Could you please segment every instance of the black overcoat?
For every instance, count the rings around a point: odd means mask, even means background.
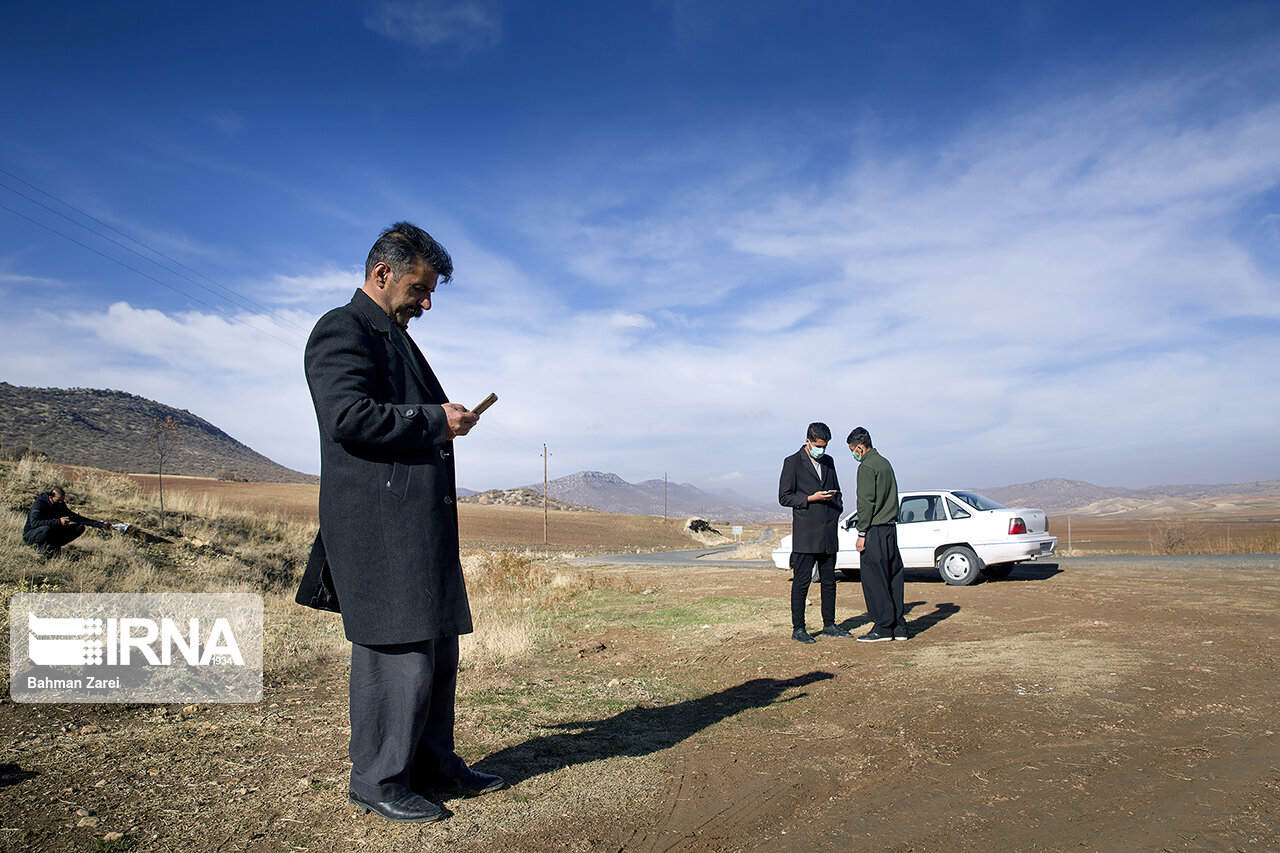
[[[349,304],[324,314],[314,328],[306,347],[305,370],[319,425],[321,453],[320,530],[296,600],[309,606],[341,611],[347,639],[363,645],[399,644],[469,633],[472,623],[459,557],[454,458],[442,404],[449,401],[421,352],[368,295],[358,289]]]
[[[798,452],[784,459],[779,483],[779,504],[793,508],[793,553],[829,554],[839,552],[837,526],[843,508],[842,496],[838,495],[833,500],[808,503],[808,496],[822,490],[840,491],[833,459],[825,455],[818,460],[823,474],[820,479],[805,448],[801,447]]]

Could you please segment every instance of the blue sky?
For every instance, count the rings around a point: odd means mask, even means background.
[[[781,458],[798,447],[810,420],[827,421],[838,438],[865,424],[906,486],[992,486],[1058,476],[1113,486],[1280,478],[1275,438],[1280,381],[1280,7],[1270,3],[531,2],[356,0],[349,2],[232,4],[112,3],[10,4],[0,28],[0,294],[0,378],[13,384],[118,388],[191,410],[287,466],[318,470],[316,428],[300,365],[306,334],[320,313],[348,300],[376,232],[402,217],[429,229],[452,251],[457,273],[411,330],[454,398],[471,406],[492,389],[502,400],[459,448],[460,484],[480,490],[539,481],[543,441],[551,447],[551,476],[601,469],[633,481],[662,477],[772,500]],[[856,465],[841,451],[839,469],[851,480]]]

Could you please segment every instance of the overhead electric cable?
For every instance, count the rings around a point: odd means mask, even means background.
[[[95,222],[177,266],[208,281],[225,293],[220,293],[188,276],[153,259],[88,226],[0,181],[0,186],[16,195],[113,244],[208,292],[218,296],[230,295],[266,313],[268,321],[290,333],[301,334],[305,331],[296,325],[282,319],[273,309],[218,282],[170,257],[164,253],[104,222],[6,170],[0,168],[0,174],[6,175],[48,197],[90,220]]]
[[[287,341],[249,323],[243,319],[227,312],[221,308],[206,302],[178,288],[78,240],[50,226],[0,203],[0,208],[28,221],[127,269],[208,308],[231,322],[245,326],[291,347],[298,347],[297,341]]]

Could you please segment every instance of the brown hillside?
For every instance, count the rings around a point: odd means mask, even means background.
[[[176,409],[153,400],[119,391],[79,388],[66,389],[21,387],[0,382],[0,443],[6,451],[31,447],[55,463],[93,467],[119,472],[156,472],[157,460],[147,445],[147,433],[155,418],[173,417],[182,427],[182,433],[165,465],[165,473],[274,482],[317,482],[316,477],[286,468],[249,448],[209,422],[185,410]]]

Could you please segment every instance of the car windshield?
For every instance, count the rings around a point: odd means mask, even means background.
[[[1001,509],[1005,508],[1003,505],[980,494],[974,492],[960,491],[951,493],[956,497],[978,510],[983,511]]]

